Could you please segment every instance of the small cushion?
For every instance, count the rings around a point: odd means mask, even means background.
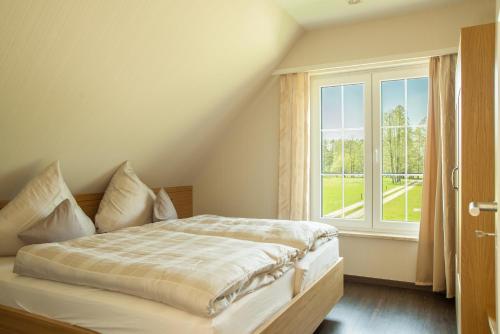
[[[153,205],[156,197],[152,190],[143,183],[134,172],[128,160],[120,166],[113,176],[108,186],[100,203],[95,219],[97,229],[99,233],[108,232],[127,227],[133,226],[137,226],[152,222],[153,210]]]
[[[56,242],[64,241],[95,234],[85,226],[80,223],[77,212],[69,199],[62,201],[49,216],[36,223],[26,230],[18,234],[18,236],[25,244],[34,244]]]
[[[156,199],[154,203],[154,222],[163,221],[171,219],[177,219],[177,213],[175,208],[167,192],[162,188],[161,188],[157,195]]]
[[[63,200],[68,199],[73,204],[76,216],[79,222],[84,228],[87,234],[91,234],[95,232],[95,227],[91,220],[85,214],[78,205],[64,181],[60,170],[59,161],[52,164],[41,173],[30,181],[13,200],[10,201],[0,212],[0,256],[13,256],[24,244],[18,237],[19,233],[29,228],[34,224],[47,217]]]

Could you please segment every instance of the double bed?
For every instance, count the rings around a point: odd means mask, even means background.
[[[313,251],[307,253],[290,269],[273,282],[242,296],[218,314],[208,317],[182,310],[166,304],[132,295],[103,289],[17,275],[13,271],[15,257],[0,257],[0,329],[27,333],[29,326],[36,325],[38,333],[42,333],[45,327],[49,333],[56,327],[59,332],[76,333],[159,333],[163,332],[182,333],[312,333],[343,293],[343,261],[338,252],[338,238],[333,238]],[[167,189],[180,218],[192,217],[192,187],[176,187]],[[79,204],[90,217],[94,216],[102,194],[76,196]]]

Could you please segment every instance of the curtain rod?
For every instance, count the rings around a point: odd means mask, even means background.
[[[361,69],[369,67],[374,67],[395,65],[405,63],[403,64],[420,63],[426,61],[430,57],[456,53],[458,52],[458,47],[448,48],[412,53],[365,59],[360,59],[351,61],[304,66],[279,69],[275,70],[271,75],[277,75],[293,73],[306,72],[315,73],[330,72]]]

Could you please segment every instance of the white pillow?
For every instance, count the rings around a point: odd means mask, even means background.
[[[162,188],[161,188],[157,195],[156,199],[154,203],[154,222],[163,221],[171,219],[177,219],[177,213],[175,208],[167,192]]]
[[[69,199],[62,201],[49,216],[30,227],[26,230],[18,234],[18,237],[27,244],[34,244],[56,242],[70,240],[95,234],[95,229],[89,231],[86,227],[80,223],[76,209]]]
[[[124,227],[137,226],[152,222],[153,206],[156,197],[152,190],[141,181],[134,172],[128,160],[120,166],[113,176],[108,186],[100,203],[98,211],[95,218],[96,225],[98,233],[108,232],[116,230]]]
[[[87,234],[91,234],[95,233],[95,228],[90,218],[86,216],[77,203],[64,181],[60,170],[59,161],[52,164],[27,184],[16,197],[7,204],[0,212],[0,256],[13,256],[25,244],[17,237],[18,233],[27,229],[36,223],[45,218],[65,199],[69,199],[75,208],[78,220],[85,230]]]

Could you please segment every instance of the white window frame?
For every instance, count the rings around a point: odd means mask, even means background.
[[[317,221],[333,224],[342,231],[351,231],[386,234],[394,234],[417,237],[420,224],[415,222],[396,222],[382,221],[381,194],[382,190],[380,186],[382,175],[381,171],[382,159],[381,154],[380,103],[380,81],[428,77],[428,61],[416,65],[412,64],[386,68],[375,68],[368,70],[322,74],[311,74],[311,90],[310,94],[311,122],[311,192],[310,196],[311,206],[311,219]],[[365,139],[365,212],[363,221],[335,218],[322,218],[321,149],[321,88],[325,87],[351,84],[364,83]]]
[[[373,100],[373,149],[379,156],[373,165],[374,172],[373,187],[373,191],[378,193],[374,196],[373,211],[373,228],[378,231],[385,232],[400,233],[417,235],[419,230],[419,222],[395,222],[382,220],[382,210],[381,203],[382,193],[381,184],[382,174],[381,123],[381,111],[380,88],[382,81],[419,78],[424,77],[428,77],[428,66],[420,67],[400,68],[373,73],[372,77],[372,81],[374,89]],[[405,164],[405,175],[407,166]],[[405,106],[406,111],[409,109]],[[405,88],[405,96],[406,94],[406,86]]]
[[[371,78],[370,73],[354,73],[331,75],[319,76],[311,78],[311,116],[311,143],[312,147],[311,151],[312,155],[311,160],[311,207],[312,219],[317,221],[329,223],[334,223],[336,227],[357,230],[365,230],[371,227],[371,205],[372,169],[371,164],[372,160],[371,145],[371,125],[372,121],[371,112]],[[322,174],[321,157],[321,88],[325,87],[343,85],[358,84],[364,83],[364,132],[365,140],[364,155],[365,191],[365,212],[363,220],[352,220],[336,218],[326,218],[322,217],[322,193],[321,178]]]

